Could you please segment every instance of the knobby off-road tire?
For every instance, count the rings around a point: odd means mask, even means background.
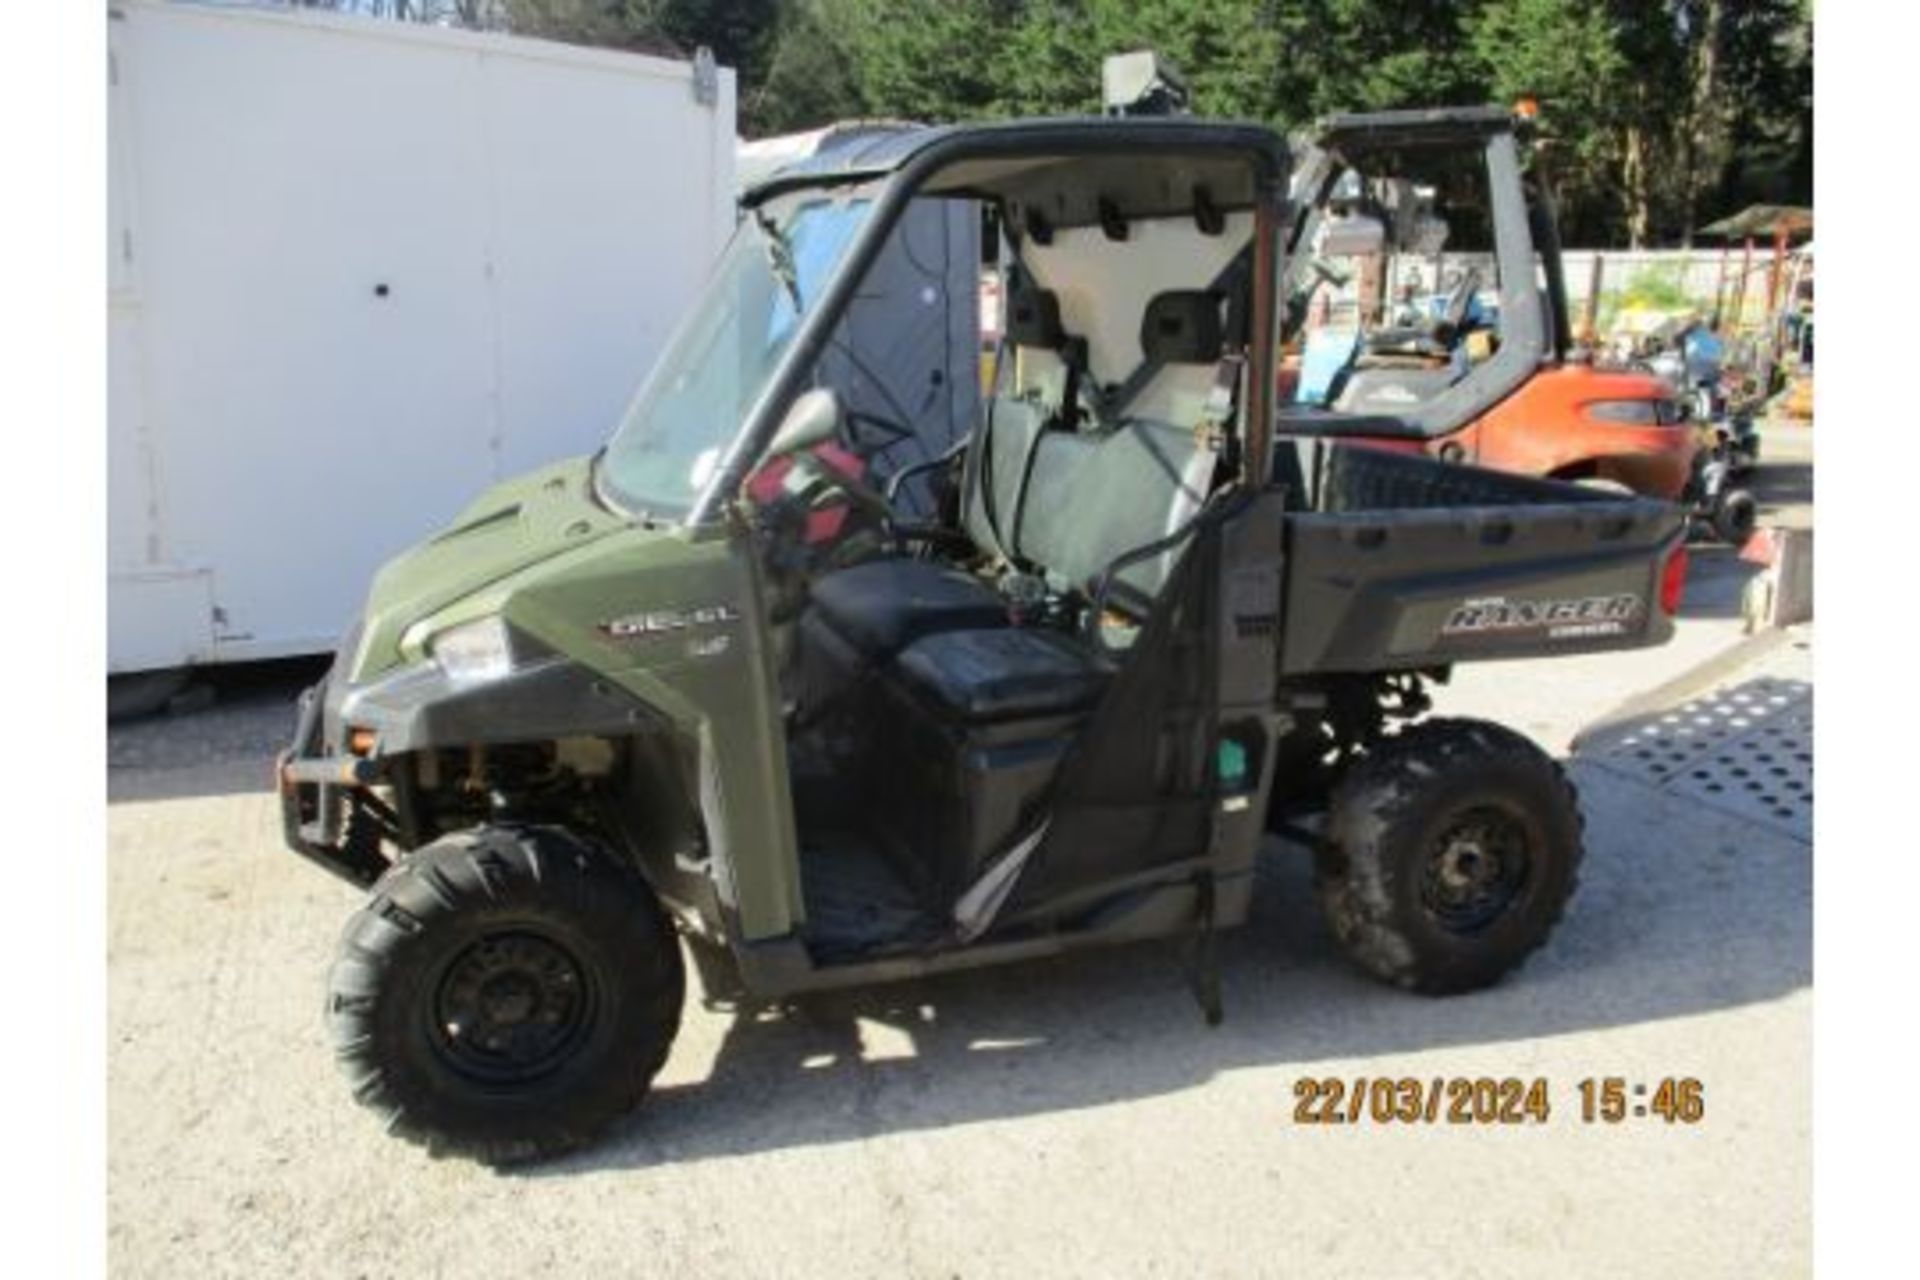
[[[365,906],[348,920],[329,979],[327,1022],[337,1057],[357,1100],[381,1116],[390,1132],[443,1154],[503,1164],[551,1156],[590,1141],[643,1099],[677,1032],[684,995],[684,965],[674,928],[640,876],[558,827],[502,826],[449,835],[411,854],[376,883]]]
[[[1544,943],[1575,887],[1583,849],[1583,823],[1575,791],[1558,764],[1530,740],[1501,726],[1478,721],[1442,719],[1420,724],[1386,740],[1349,770],[1332,797],[1326,840],[1316,860],[1316,885],[1328,925],[1348,955],[1363,968],[1394,985],[1426,994],[1460,993],[1493,984]]]

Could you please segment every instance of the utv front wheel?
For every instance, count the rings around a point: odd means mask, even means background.
[[[642,1101],[676,1034],[685,987],[676,933],[640,877],[560,828],[497,827],[450,835],[410,855],[377,883],[367,904],[348,921],[330,977],[327,1015],[335,1052],[358,1100],[381,1115],[391,1132],[426,1146],[436,1155],[465,1155],[494,1165],[549,1156],[587,1142]]]
[[[1462,992],[1493,984],[1544,943],[1575,887],[1582,851],[1582,821],[1574,791],[1557,764],[1527,738],[1497,725],[1468,720],[1436,720],[1416,726],[1386,741],[1351,768],[1333,797],[1325,845],[1317,860],[1316,883],[1328,924],[1346,952],[1361,966],[1388,982],[1429,995]]]

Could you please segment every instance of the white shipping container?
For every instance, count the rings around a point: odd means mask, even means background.
[[[109,670],[115,673],[323,651],[334,644],[379,564],[443,523],[488,484],[554,459],[591,451],[607,435],[733,226],[734,74],[658,58],[360,18],[126,0],[109,7]]]

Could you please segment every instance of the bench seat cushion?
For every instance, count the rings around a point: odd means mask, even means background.
[[[1024,719],[1071,714],[1088,710],[1097,702],[1108,682],[1109,672],[1071,640],[1043,629],[1003,627],[998,629],[951,631],[927,636],[904,649],[893,664],[897,678],[954,719],[970,722]]]
[[[973,575],[927,561],[911,559],[882,559],[859,564],[823,577],[812,588],[811,599],[822,620],[867,659],[885,659],[925,636],[951,630],[990,628],[1007,625],[1007,608],[997,592]]]

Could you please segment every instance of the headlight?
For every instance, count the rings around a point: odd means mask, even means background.
[[[457,683],[476,683],[501,679],[511,673],[515,664],[511,637],[505,621],[500,616],[491,616],[450,628],[432,637],[428,644],[430,656],[450,681]]]

